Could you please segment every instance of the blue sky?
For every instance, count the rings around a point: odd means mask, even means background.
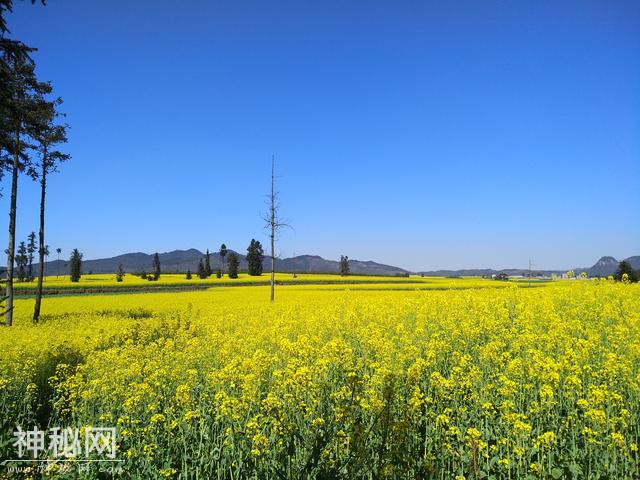
[[[526,266],[530,258],[538,268],[565,268],[591,265],[603,254],[621,258],[640,253],[640,3],[636,1],[490,2],[208,2],[50,0],[46,8],[19,1],[8,22],[14,36],[40,49],[36,56],[40,78],[51,80],[62,98],[71,129],[68,150],[74,157],[50,180],[47,243],[62,248],[64,257],[76,246],[90,259],[131,251],[160,252],[180,248],[215,248],[222,242],[243,252],[252,236],[267,242],[260,215],[269,186],[270,156],[276,154],[283,215],[296,229],[282,233],[277,253],[370,259],[411,269]],[[37,228],[37,186],[26,180],[21,183],[18,228],[20,238]],[[9,184],[3,179],[0,208],[7,212]]]

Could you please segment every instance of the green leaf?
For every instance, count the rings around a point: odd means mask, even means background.
[[[579,465],[577,464],[572,464],[569,466],[569,470],[575,479],[576,478],[583,473]]]
[[[555,480],[559,479],[563,476],[563,472],[564,473],[562,469],[556,467],[551,470],[551,475]]]

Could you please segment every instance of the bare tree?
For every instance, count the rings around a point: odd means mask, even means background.
[[[269,196],[269,209],[268,213],[264,218],[266,224],[265,226],[269,231],[271,251],[270,253],[271,263],[270,296],[270,301],[274,303],[275,291],[275,260],[276,256],[275,251],[275,245],[277,233],[284,227],[290,227],[290,225],[282,220],[279,215],[278,193],[275,188],[275,155],[272,155],[271,182],[271,192]]]

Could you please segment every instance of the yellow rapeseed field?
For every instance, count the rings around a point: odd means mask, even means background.
[[[180,287],[217,286],[221,285],[226,286],[248,284],[268,284],[270,280],[270,275],[252,276],[242,272],[237,279],[230,279],[225,274],[221,279],[214,276],[203,279],[198,278],[195,274],[188,280],[184,274],[163,274],[159,280],[153,282],[133,274],[126,274],[121,282],[116,282],[116,274],[84,274],[78,282],[71,282],[69,275],[57,276],[46,276],[43,283],[44,289],[63,290],[98,288],[102,287],[117,288],[125,290],[136,287],[161,287],[175,286]],[[276,273],[276,282],[283,284],[376,284],[381,283],[399,285],[422,286],[426,288],[466,288],[471,287],[508,285],[509,282],[493,281],[475,277],[468,277],[451,279],[442,277],[422,277],[415,275],[409,277],[401,276],[387,276],[357,275],[341,276],[337,274],[317,274],[301,273],[295,275],[291,273]],[[35,290],[37,281],[26,282],[15,282],[15,288],[26,291]],[[523,282],[522,278],[511,282]],[[540,283],[535,279],[533,283]]]
[[[11,435],[16,426],[117,426],[120,464],[125,478],[279,479],[292,478],[418,478],[459,479],[639,478],[638,447],[640,431],[640,286],[604,281],[551,282],[538,288],[494,287],[501,283],[478,280],[463,287],[449,280],[450,289],[427,290],[361,286],[280,286],[274,305],[269,304],[266,286],[220,287],[195,292],[46,297],[42,324],[34,326],[29,321],[32,299],[18,300],[15,327],[0,330],[0,458],[15,456]],[[61,465],[50,465],[49,475],[57,476]],[[81,475],[94,479],[98,474],[89,469]]]

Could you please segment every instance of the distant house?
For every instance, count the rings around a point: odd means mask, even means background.
[[[505,281],[509,279],[509,277],[506,273],[502,272],[497,274],[496,274],[492,277],[496,280],[498,280]]]

